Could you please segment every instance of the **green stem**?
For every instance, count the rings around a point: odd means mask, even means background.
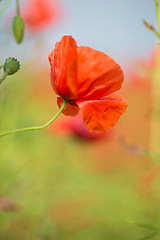
[[[159,0],[155,0],[155,5],[157,18],[158,26],[158,36],[160,39],[160,13],[159,4]]]
[[[20,14],[19,4],[19,0],[16,0],[16,4],[17,12],[17,16],[21,15]]]
[[[0,80],[0,84],[3,82],[8,75],[8,72],[4,72],[4,74]]]
[[[0,69],[2,69],[4,65],[2,65],[1,64]]]
[[[40,126],[30,127],[26,128],[18,129],[13,130],[0,133],[0,137],[13,134],[18,133],[30,131],[36,130],[40,130],[45,128],[49,126],[55,119],[56,121],[56,118],[60,115],[64,108],[67,102],[65,99],[60,109],[56,115],[49,121],[45,124]]]

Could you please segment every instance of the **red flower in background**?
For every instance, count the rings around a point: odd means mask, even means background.
[[[120,89],[124,78],[123,73],[119,65],[109,56],[99,51],[83,46],[78,47],[74,39],[70,36],[64,36],[61,41],[56,43],[55,48],[49,55],[49,59],[51,66],[51,83],[54,90],[59,97],[57,99],[58,106],[60,107],[64,101],[64,99],[68,101],[63,111],[62,112],[66,115],[72,116],[77,115],[80,109],[82,110],[83,120],[84,124],[89,131],[94,132],[105,132],[110,130],[116,123],[120,117],[125,111],[127,107],[127,101],[121,96],[115,93],[116,91]]]
[[[53,23],[57,18],[59,15],[59,8],[57,4],[54,0],[27,0],[26,2],[26,6],[23,8],[26,10],[22,11],[22,16],[27,26],[31,29],[36,30],[40,28],[45,27],[49,24]]]
[[[110,130],[108,133],[99,133],[89,132],[84,125],[83,121],[82,116],[83,115],[79,114],[75,116],[66,120],[60,120],[55,123],[55,124],[50,127],[50,132],[56,133],[55,132],[64,134],[68,134],[76,137],[80,139],[89,141],[94,140],[99,140],[109,136],[111,134]]]

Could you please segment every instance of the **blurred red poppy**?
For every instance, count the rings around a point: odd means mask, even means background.
[[[22,9],[22,16],[26,24],[30,29],[35,30],[39,29],[48,25],[52,23],[56,20],[59,15],[59,9],[58,4],[54,1],[56,0],[27,0],[26,4],[24,8],[24,12]]]
[[[68,134],[72,136],[76,137],[81,140],[91,141],[96,140],[100,140],[111,135],[111,131],[110,131],[107,133],[99,133],[89,132],[84,125],[83,121],[82,116],[83,115],[79,114],[66,120],[61,120],[56,122],[55,124],[51,125],[50,129],[49,130],[55,134],[55,132],[64,134]]]
[[[71,116],[77,115],[80,108],[82,111],[84,124],[89,131],[94,132],[105,132],[110,130],[116,123],[120,117],[125,111],[128,105],[126,100],[115,92],[120,89],[124,78],[123,73],[119,65],[110,57],[104,53],[91,48],[82,46],[78,47],[75,40],[70,36],[63,36],[61,41],[56,43],[55,48],[49,55],[49,59],[51,66],[51,83],[54,90],[59,97],[57,99],[58,106],[61,107],[64,99],[68,101],[63,111],[63,114]]]

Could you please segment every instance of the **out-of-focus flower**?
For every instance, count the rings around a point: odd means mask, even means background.
[[[57,2],[54,0],[27,0],[26,3],[25,7],[24,5],[24,11],[22,8],[22,16],[24,20],[26,25],[31,29],[34,30],[38,30],[51,24],[55,21],[56,21],[58,17],[60,12],[59,9]]]
[[[84,125],[83,121],[82,116],[83,115],[79,114],[78,115],[74,117],[70,117],[70,118],[65,120],[61,120],[54,125],[50,127],[50,132],[55,132],[64,134],[68,134],[76,137],[80,139],[89,141],[94,140],[99,140],[104,138],[110,135],[110,131],[107,133],[99,133],[89,132]]]
[[[20,210],[20,206],[17,205],[19,204],[16,204],[9,199],[0,195],[0,212],[3,211],[9,211],[10,212],[15,211],[19,211]]]
[[[51,83],[54,90],[58,96],[57,101],[58,105],[60,108],[64,100],[67,100],[67,104],[62,112],[66,115],[72,116],[77,115],[80,109],[82,110],[84,126],[91,132],[96,132],[96,133],[109,131],[116,123],[120,117],[125,111],[128,105],[126,100],[121,96],[115,93],[116,91],[120,89],[124,78],[123,73],[119,65],[110,57],[104,53],[84,46],[77,47],[75,40],[70,36],[63,36],[61,41],[56,43],[55,48],[49,55],[49,59],[51,66]]]

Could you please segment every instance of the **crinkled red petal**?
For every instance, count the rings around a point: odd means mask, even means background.
[[[90,132],[97,132],[95,133],[105,132],[109,131],[117,122],[122,114],[124,113],[126,109],[128,104],[127,102],[121,95],[117,94],[112,94],[107,97],[107,98],[100,100],[98,100],[88,101],[83,104],[82,105],[83,120],[86,127]]]
[[[124,76],[122,71],[119,65],[110,57],[104,53],[93,49],[88,47],[80,46],[82,47],[77,47],[78,63],[78,75],[77,73],[78,79],[78,100],[94,100],[99,99],[108,95],[120,89],[122,83],[124,79]]]
[[[77,98],[77,56],[76,43],[74,39],[70,36],[63,36],[60,42],[56,43],[55,49],[50,53],[49,57],[49,61],[51,65],[51,77],[52,75],[51,82],[53,87],[59,95],[65,99],[70,100],[68,99],[73,100]]]

